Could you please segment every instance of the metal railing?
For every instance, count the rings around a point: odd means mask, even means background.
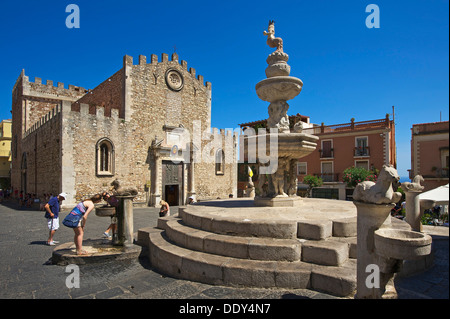
[[[323,182],[338,182],[339,180],[339,173],[315,173],[314,176],[321,178]]]
[[[368,147],[355,147],[354,150],[354,156],[370,156],[370,148]]]

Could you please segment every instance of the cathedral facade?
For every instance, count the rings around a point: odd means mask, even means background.
[[[162,54],[160,62],[157,55],[151,55],[151,61],[141,55],[137,64],[130,55],[123,58],[123,67],[92,90],[72,85],[65,87],[63,83],[54,84],[49,80],[44,85],[39,77],[31,82],[23,70],[14,86],[12,96],[12,156],[11,185],[14,190],[37,194],[66,192],[69,196],[63,204],[71,205],[86,197],[109,189],[112,181],[119,180],[122,186],[136,188],[138,192],[135,202],[157,207],[162,198],[173,205],[184,205],[191,196],[199,200],[222,198],[237,194],[237,132],[211,129],[211,82],[204,83],[203,76],[199,75],[174,53],[169,60],[168,54]]]

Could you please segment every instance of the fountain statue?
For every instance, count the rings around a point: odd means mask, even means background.
[[[259,98],[270,103],[268,107],[269,117],[267,121],[267,130],[262,135],[259,130],[257,136],[244,131],[247,147],[244,152],[247,158],[251,158],[250,150],[255,150],[258,146],[258,156],[254,155],[259,169],[259,177],[255,202],[255,206],[298,206],[301,202],[301,198],[297,196],[297,183],[296,164],[298,160],[314,151],[317,146],[318,136],[302,133],[302,123],[296,123],[291,133],[289,118],[287,114],[289,107],[287,101],[293,99],[301,92],[303,83],[300,79],[290,76],[290,67],[287,63],[289,56],[283,52],[283,39],[275,37],[275,30],[274,21],[269,22],[268,32],[264,31],[268,38],[266,43],[272,48],[278,48],[267,57],[268,66],[265,71],[267,78],[256,84],[256,92]],[[265,157],[267,153],[265,146],[275,143],[277,148],[275,154],[271,154],[269,166]]]

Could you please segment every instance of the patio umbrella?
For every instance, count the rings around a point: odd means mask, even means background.
[[[426,192],[420,194],[419,196],[420,200],[432,200],[436,202],[436,205],[448,205],[449,203],[449,184],[443,186],[441,186]]]

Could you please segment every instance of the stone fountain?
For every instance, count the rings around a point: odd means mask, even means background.
[[[269,131],[244,130],[242,150],[248,163],[256,163],[259,175],[255,198],[238,198],[208,201],[180,207],[177,215],[159,218],[157,227],[139,228],[137,243],[145,247],[152,267],[169,276],[215,285],[293,289],[310,289],[344,297],[354,296],[358,287],[358,298],[370,298],[384,295],[386,284],[392,277],[403,258],[413,258],[429,253],[430,238],[420,233],[394,229],[390,225],[390,210],[399,195],[392,189],[392,182],[397,181],[398,174],[390,167],[384,167],[382,177],[376,185],[360,185],[354,196],[355,202],[310,198],[301,199],[297,195],[296,162],[316,149],[318,137],[303,133],[301,122],[289,125],[287,101],[292,99],[300,93],[303,84],[301,80],[290,76],[287,54],[283,52],[283,39],[275,37],[274,21],[270,21],[268,31],[263,33],[267,36],[267,44],[276,49],[267,59],[266,78],[255,85],[258,97],[270,103],[267,124]],[[363,290],[367,277],[366,268],[375,263],[381,272],[380,288]]]
[[[256,84],[256,93],[261,100],[269,102],[267,126],[269,133],[265,129],[263,135],[258,130],[258,135],[245,132],[246,136],[244,140],[247,146],[244,151],[245,156],[249,162],[253,159],[258,163],[259,176],[255,206],[298,206],[301,202],[301,198],[297,194],[297,183],[296,164],[299,158],[306,156],[315,150],[317,146],[318,136],[302,133],[302,122],[296,123],[291,133],[288,112],[289,106],[287,101],[293,99],[301,92],[303,83],[300,79],[290,76],[290,67],[287,63],[289,56],[283,52],[283,39],[275,37],[275,28],[274,21],[269,21],[268,31],[264,31],[269,47],[276,48],[276,51],[270,54],[267,59],[268,66],[265,71],[267,78]],[[270,144],[270,156],[267,158],[267,148]]]

